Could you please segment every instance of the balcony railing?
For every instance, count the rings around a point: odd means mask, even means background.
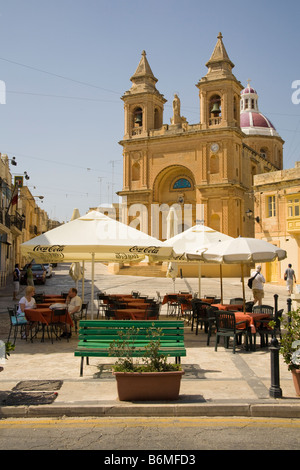
[[[24,218],[20,216],[21,215],[17,213],[15,214],[10,216],[10,220],[11,226],[13,226],[17,228],[18,230],[22,231],[22,230],[24,226]]]

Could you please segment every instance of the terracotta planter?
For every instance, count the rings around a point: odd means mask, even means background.
[[[292,374],[293,380],[296,393],[297,396],[300,396],[300,369],[293,369],[291,370]]]
[[[139,401],[172,400],[178,399],[181,380],[184,371],[172,371],[168,372],[134,372],[130,373],[122,372],[112,372],[116,376],[118,395],[120,401]]]

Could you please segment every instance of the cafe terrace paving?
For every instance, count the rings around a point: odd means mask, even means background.
[[[181,361],[185,374],[182,379],[179,399],[173,402],[122,402],[118,400],[115,380],[111,372],[112,358],[91,358],[89,366],[84,366],[83,377],[79,375],[80,358],[73,356],[78,340],[74,333],[68,343],[65,339],[51,341],[46,335],[44,343],[38,338],[32,341],[17,339],[15,350],[10,356],[0,374],[0,417],[121,416],[258,416],[300,418],[300,397],[296,396],[290,372],[280,356],[280,386],[282,398],[270,397],[271,375],[270,348],[260,348],[258,339],[256,351],[247,351],[241,346],[237,347],[236,354],[232,354],[232,347],[225,349],[222,340],[215,353],[215,335],[211,337],[210,346],[206,346],[206,335],[202,329],[197,336],[187,323],[185,329],[185,343],[188,354]],[[109,274],[106,266],[97,262],[95,272],[95,294],[99,289],[113,294],[130,294],[133,290],[149,297],[173,292],[173,281],[168,278],[142,277]],[[36,286],[36,292],[48,294],[65,292],[75,284],[69,275],[70,264],[61,264],[53,270],[54,276],[43,286]],[[0,290],[0,339],[6,341],[9,328],[7,307],[15,305],[9,286]],[[285,287],[266,284],[264,304],[274,305],[274,294],[278,294],[278,307],[287,311],[287,295]],[[236,278],[224,278],[224,304],[231,298],[242,297],[241,279]],[[202,278],[202,295],[220,295],[220,279]],[[175,283],[176,291],[197,291],[198,278],[179,279]],[[90,302],[91,282],[91,266],[86,262],[85,281],[85,300]],[[166,318],[167,305],[163,305],[160,318]],[[251,292],[246,286],[246,300],[252,300]],[[79,281],[79,295],[81,295],[81,281]],[[26,287],[21,285],[21,295]]]

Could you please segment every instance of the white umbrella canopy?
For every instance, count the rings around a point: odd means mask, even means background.
[[[140,260],[149,254],[160,254],[164,256],[170,256],[172,252],[172,248],[166,246],[159,240],[133,228],[115,220],[97,211],[92,211],[80,217],[21,244],[21,248],[22,254],[28,258],[32,257],[39,262],[53,261],[58,262],[92,261],[113,262],[121,262]]]
[[[201,297],[201,261],[203,262],[201,254],[206,249],[212,244],[221,241],[232,239],[232,237],[217,231],[211,228],[201,224],[198,224],[178,234],[164,242],[164,246],[172,247],[173,251],[172,256],[167,258],[170,262],[197,262],[199,270],[198,275],[198,296]],[[159,254],[154,256],[157,258],[162,259],[161,255]],[[190,252],[194,254],[194,256],[189,256]]]
[[[276,259],[281,260],[286,258],[287,254],[285,250],[281,249],[270,243],[260,239],[239,237],[211,245],[202,255],[203,260],[208,262],[229,263],[246,263],[248,264],[258,262],[269,262]]]
[[[156,254],[161,252],[163,256],[171,256],[173,248],[164,246],[162,242],[153,237],[115,220],[97,211],[91,211],[85,215],[49,231],[22,244],[21,249],[22,255],[28,258],[33,258],[38,262],[61,262],[92,261],[92,295],[91,293],[92,306],[91,311],[93,319],[94,281],[94,261],[107,262],[116,262],[123,263],[127,261],[138,261],[143,259],[147,254]]]
[[[249,264],[259,262],[270,262],[276,260],[274,259],[282,260],[286,258],[287,254],[285,250],[281,249],[270,243],[260,239],[239,237],[212,245],[202,254],[203,261],[230,264],[241,264],[242,285],[244,310],[245,310],[245,293],[243,268],[244,264]]]
[[[207,248],[212,244],[218,242],[232,239],[232,237],[217,231],[209,227],[205,226],[201,224],[198,224],[182,232],[169,239],[164,242],[164,246],[172,247],[173,249],[172,259],[169,261],[178,261],[182,262],[191,261],[196,261],[185,255],[189,253],[197,252],[197,250],[203,250]]]

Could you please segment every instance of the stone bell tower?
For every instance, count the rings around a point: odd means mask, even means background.
[[[211,129],[223,127],[239,127],[240,123],[240,93],[243,87],[233,74],[232,70],[234,66],[228,55],[222,40],[222,34],[219,33],[217,42],[213,52],[209,60],[206,64],[208,71],[206,75],[198,82],[197,86],[199,90],[200,104],[200,116],[202,129]]]
[[[123,95],[125,119],[124,140],[137,136],[143,137],[147,135],[148,131],[154,129],[158,129],[162,126],[164,105],[166,101],[156,88],[156,84],[158,80],[154,77],[146,56],[146,52],[143,50],[141,59],[137,68],[134,74],[131,78],[132,83],[132,87],[127,91]]]

